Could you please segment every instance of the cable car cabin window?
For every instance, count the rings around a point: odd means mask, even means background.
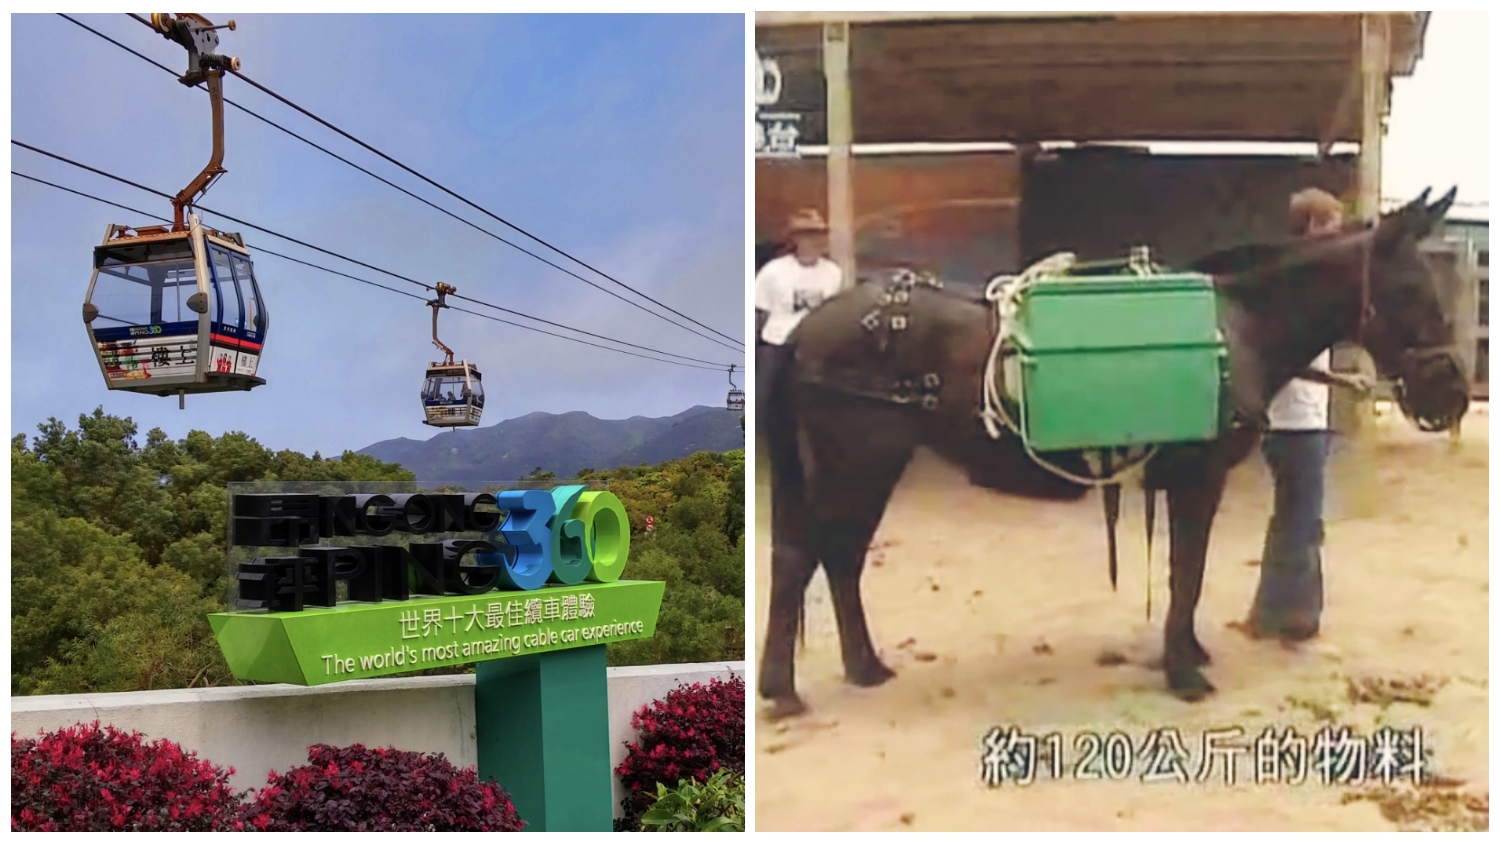
[[[199,316],[187,307],[187,301],[198,289],[192,260],[178,260],[139,264],[107,263],[99,268],[98,275],[90,301],[100,311],[95,323],[96,328],[155,325],[196,321]]]
[[[461,375],[455,375],[428,377],[423,392],[424,402],[434,404],[458,404],[467,403],[469,397],[467,380]],[[476,380],[473,385],[473,396],[478,404],[482,405],[483,396],[482,387]]]
[[[230,257],[228,253],[218,248],[210,248],[211,266],[215,304],[211,305],[210,314],[214,323],[214,331],[235,339],[240,338],[241,318],[241,297],[230,266]]]
[[[230,255],[231,261],[245,309],[244,329],[262,339],[266,329],[266,315],[264,306],[256,280],[254,279],[252,265],[249,261],[237,255]]]

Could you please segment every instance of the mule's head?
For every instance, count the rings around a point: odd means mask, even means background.
[[[1456,187],[1435,204],[1427,205],[1428,190],[1402,209],[1383,216],[1373,232],[1368,267],[1368,304],[1361,341],[1384,376],[1395,383],[1398,402],[1404,414],[1424,430],[1443,431],[1457,424],[1468,408],[1470,386],[1458,353],[1453,316],[1444,309],[1435,275],[1418,246],[1453,205]]]

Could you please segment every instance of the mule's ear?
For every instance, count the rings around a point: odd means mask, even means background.
[[[1380,215],[1382,222],[1386,220],[1396,221],[1410,219],[1425,213],[1427,208],[1426,201],[1432,189],[1428,187],[1418,196],[1404,205]]]
[[[1455,203],[1457,188],[1455,185],[1435,204],[1426,209],[1428,215],[1434,222],[1442,219]]]
[[[1431,206],[1425,206],[1419,211],[1409,216],[1406,229],[1418,241],[1425,239],[1443,218],[1453,204],[1456,196],[1456,185],[1436,203]]]
[[[1421,194],[1399,210],[1398,213],[1405,215],[1425,211],[1427,207],[1426,203],[1431,191],[1430,186],[1423,190]]]

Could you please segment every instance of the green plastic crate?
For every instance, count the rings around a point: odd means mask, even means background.
[[[1018,304],[1011,341],[1019,352],[1022,433],[1037,452],[1209,440],[1219,434],[1228,352],[1217,323],[1217,302],[1211,278],[1199,274],[1107,275],[1046,277],[1024,292]]]

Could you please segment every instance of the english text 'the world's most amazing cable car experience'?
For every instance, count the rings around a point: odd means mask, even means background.
[[[189,70],[178,81],[191,87],[207,82],[213,118],[213,151],[209,164],[173,200],[173,223],[169,226],[134,227],[110,224],[102,244],[94,249],[94,271],[82,313],[108,388],[163,396],[177,394],[183,404],[187,394],[249,390],[266,382],[256,376],[269,319],[242,236],[208,229],[189,208],[224,171],[222,75],[225,69],[238,70],[239,59],[217,55],[217,28],[199,14],[152,14],[154,28],[189,51]]]

